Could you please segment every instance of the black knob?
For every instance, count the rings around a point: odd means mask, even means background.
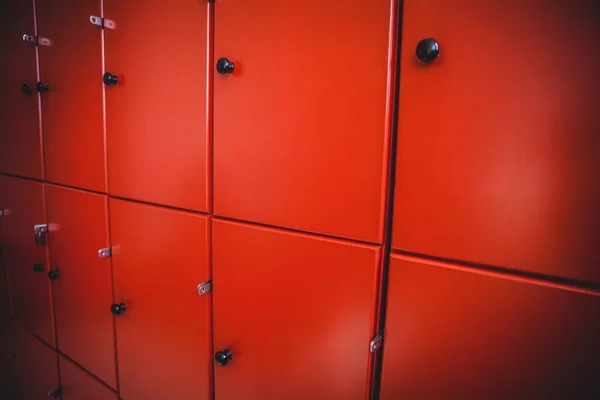
[[[34,91],[31,85],[27,84],[22,84],[21,87],[21,92],[24,94],[28,94],[28,95],[33,93]]]
[[[122,302],[118,304],[116,303],[112,304],[111,309],[110,307],[111,313],[115,316],[117,316],[125,312],[126,310],[126,305]]]
[[[223,57],[218,60],[216,66],[218,73],[223,74],[229,74],[233,72],[234,70],[235,64],[230,61],[226,58]]]
[[[233,355],[231,351],[232,350],[226,349],[225,350],[216,352],[215,356],[215,360],[218,365],[221,366],[226,366],[231,359],[232,361]]]
[[[51,398],[56,399],[60,398],[62,394],[62,391],[60,387],[57,388],[48,392],[48,396]]]
[[[60,272],[57,270],[50,270],[48,273],[48,277],[52,280],[54,280],[60,277]]]
[[[438,58],[439,54],[439,45],[436,40],[431,38],[427,38],[420,41],[417,46],[416,50],[416,54],[419,60],[423,62],[430,62]]]
[[[106,72],[103,76],[103,80],[104,84],[109,85],[116,85],[118,82],[118,78],[117,76],[110,73],[111,72]]]
[[[36,87],[38,92],[42,93],[43,92],[47,92],[49,91],[49,87],[48,85],[41,82],[37,82]]]
[[[44,264],[34,264],[33,267],[33,271],[36,272],[43,272],[44,270]]]

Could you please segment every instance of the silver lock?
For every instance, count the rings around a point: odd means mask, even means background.
[[[34,225],[35,239],[35,244],[41,246],[42,246],[46,244],[46,235],[48,231],[48,226],[49,225],[45,224]]]

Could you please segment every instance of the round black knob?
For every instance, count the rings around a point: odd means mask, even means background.
[[[118,82],[118,78],[117,76],[110,73],[111,72],[106,72],[103,76],[103,80],[104,84],[109,85],[116,85]]]
[[[436,59],[439,55],[439,44],[435,39],[431,38],[427,38],[420,41],[417,46],[416,50],[416,54],[419,60],[423,62],[430,62]]]
[[[233,72],[235,67],[234,63],[223,57],[218,60],[216,66],[218,73],[223,74],[229,74]]]
[[[125,312],[126,311],[126,307],[125,303],[122,302],[118,304],[116,303],[112,304],[111,309],[110,307],[111,313],[115,316],[117,316]]]
[[[49,91],[49,87],[48,85],[41,82],[37,82],[36,87],[38,92],[42,93],[43,92],[47,92]]]
[[[215,359],[216,363],[220,366],[226,366],[231,359],[232,361],[233,355],[231,351],[232,350],[226,349],[222,351],[217,351],[215,355]]]
[[[48,277],[52,280],[54,280],[60,277],[60,272],[57,270],[50,270],[48,273]]]
[[[21,87],[21,92],[24,94],[28,94],[28,95],[33,93],[34,91],[31,85],[27,84],[22,84]]]
[[[44,264],[34,264],[33,267],[33,271],[36,272],[43,272],[44,270]]]

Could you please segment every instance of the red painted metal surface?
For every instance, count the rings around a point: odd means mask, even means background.
[[[14,348],[11,336],[11,323],[7,316],[0,315],[0,355],[3,355],[0,358],[0,398],[5,399],[10,399],[12,395],[11,391],[12,391],[14,356]]]
[[[11,284],[11,299],[14,316],[18,323],[51,345],[55,344],[53,323],[51,289],[47,273],[48,269],[46,257],[45,246],[36,245],[34,238],[34,225],[39,224],[44,224],[46,220],[43,205],[43,187],[41,183],[15,178],[0,176],[0,189],[2,193],[3,205],[9,214],[2,218],[2,241],[5,245],[5,250],[7,254],[9,277]],[[35,272],[33,268],[35,264],[43,264],[43,270]]]
[[[333,1],[308,0],[301,3],[266,0],[259,2],[221,1],[216,5],[215,38],[215,59],[226,57],[236,64],[232,75],[215,75],[214,122],[214,210],[217,215],[374,242],[382,242],[384,179],[387,162],[386,141],[386,97],[388,62],[388,33],[390,21],[390,0],[362,1],[357,0],[345,1],[343,6]]]
[[[4,0],[0,6],[0,11],[3,22],[0,26],[0,74],[1,78],[0,83],[0,122],[0,172],[35,178],[42,178],[41,152],[39,130],[38,107],[38,96],[35,90],[37,79],[36,52],[34,44],[26,43],[21,39],[24,34],[35,35],[33,5],[33,1],[9,0]],[[34,90],[29,94],[22,93],[21,84],[26,84]]]
[[[117,0],[104,0],[105,17],[115,23],[115,29],[105,29],[105,70],[118,76],[118,85],[106,87],[106,116],[108,149],[109,189],[111,194],[143,201],[202,211],[211,209],[207,174],[206,97],[206,69],[207,1],[181,0],[166,2],[159,0],[145,1],[143,5]]]
[[[52,182],[98,191],[105,191],[105,154],[104,150],[102,60],[101,38],[102,28],[91,24],[88,17],[102,15],[99,0],[36,0],[37,23],[39,36],[47,41],[47,45],[39,45],[41,82],[49,85],[49,92],[41,94],[46,178]]]
[[[564,399],[568,398],[595,399],[600,396],[600,382],[597,378],[597,372],[600,368],[600,343],[597,336],[600,331],[600,295],[587,294],[479,273],[475,271],[456,270],[454,266],[393,255],[391,261],[385,336],[381,400],[454,398],[459,399]]]
[[[592,1],[580,0],[568,2],[553,0],[544,3],[515,1],[491,2],[468,0],[457,3],[438,0],[406,0],[404,9],[393,247],[412,252],[600,283],[600,254],[597,250],[597,234],[600,230],[600,180],[596,179],[600,166],[600,125],[596,107],[600,102],[600,61],[598,47],[600,8]],[[426,65],[415,59],[415,48],[420,39],[436,38],[440,45],[440,58]]]
[[[210,278],[209,257],[208,217],[135,203],[110,199],[111,240],[114,247],[113,260],[116,303],[125,303],[127,310],[116,318],[116,325],[121,398],[125,400],[153,398],[168,399],[209,399],[210,346],[208,335],[212,328],[208,319],[209,295],[199,296],[197,286]]]
[[[10,306],[9,294],[8,273],[7,269],[5,243],[1,240],[3,239],[2,232],[2,219],[0,216],[0,314],[7,316],[7,317],[11,315]],[[0,187],[0,210],[3,210],[3,203],[1,198],[2,192]]]
[[[62,400],[118,400],[117,394],[88,374],[78,366],[62,356],[59,356],[59,360],[61,384]]]
[[[234,358],[225,367],[215,366],[215,400],[242,399],[305,399],[318,397],[325,399],[362,399],[366,397],[367,369],[369,358],[371,311],[376,266],[379,258],[379,248],[259,227],[215,220],[213,226],[214,338],[215,350],[231,349]]]
[[[49,243],[51,268],[60,271],[60,277],[52,281],[55,309],[58,343],[58,347],[62,352],[112,387],[116,389],[116,374],[114,322],[109,310],[113,302],[113,292],[111,263],[110,258],[99,258],[98,250],[110,247],[108,235],[107,204],[106,196],[56,186],[46,185],[47,216],[50,226]]]

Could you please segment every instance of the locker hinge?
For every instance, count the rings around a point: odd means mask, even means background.
[[[48,224],[39,224],[34,226],[35,238],[35,244],[38,245],[45,245],[46,241],[46,234],[48,231]]]
[[[198,285],[197,290],[199,295],[204,295],[210,293],[212,290],[212,282],[213,281],[209,280]]]
[[[38,43],[38,39],[36,36],[28,34],[24,34],[22,37],[23,41],[28,42],[26,43],[36,44]]]
[[[370,346],[370,351],[371,353],[375,353],[376,351],[382,347],[383,343],[383,333],[380,333],[371,341]]]
[[[105,248],[98,250],[98,256],[101,258],[106,258],[112,256],[112,249],[110,246],[109,248]]]
[[[92,24],[95,25],[105,28],[114,29],[116,24],[114,23],[116,22],[101,17],[95,16],[90,16],[89,19]]]

